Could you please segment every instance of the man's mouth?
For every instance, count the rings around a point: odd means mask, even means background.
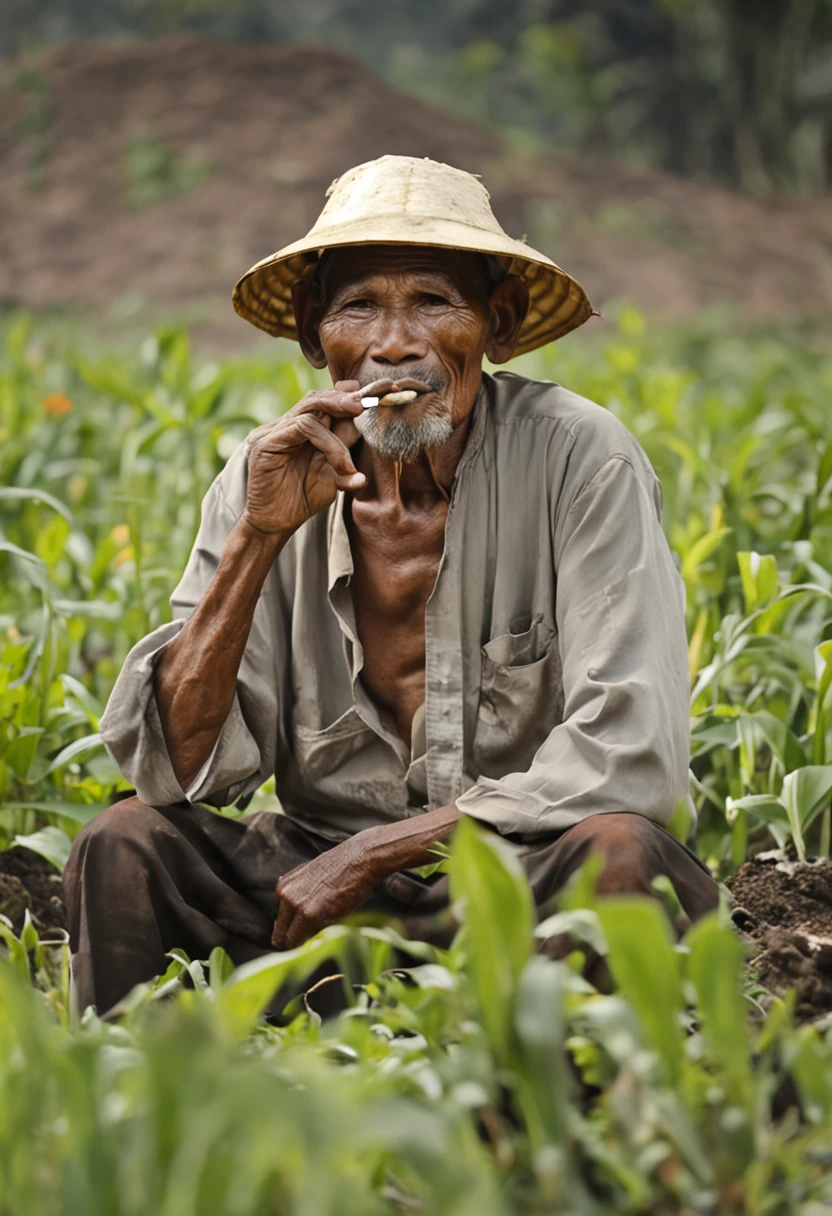
[[[412,378],[406,377],[395,381],[381,396],[372,393],[373,385],[368,386],[370,393],[362,398],[362,403],[365,408],[404,406],[411,403],[421,395],[434,392],[434,388],[425,382]]]

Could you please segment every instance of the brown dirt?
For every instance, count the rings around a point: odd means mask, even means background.
[[[597,307],[623,296],[666,318],[685,317],[714,300],[730,300],[750,319],[815,316],[832,310],[832,209],[825,200],[754,200],[657,173],[635,173],[613,164],[567,157],[520,155],[503,145],[497,135],[398,92],[348,56],[320,50],[224,44],[189,35],[147,43],[66,45],[3,69],[0,109],[0,302],[39,309],[77,303],[97,310],[130,292],[157,309],[194,308],[210,320],[206,335],[231,346],[255,335],[230,309],[229,288],[247,265],[305,231],[322,205],[325,188],[346,167],[387,152],[434,157],[483,174],[503,225],[516,236],[525,232],[583,280]],[[139,135],[170,145],[180,158],[198,158],[212,167],[205,184],[134,210],[125,203],[128,149]]]
[[[793,988],[797,994],[796,1016],[800,1020],[816,1019],[832,1011],[832,860],[816,859],[803,863],[780,863],[770,854],[747,861],[727,883],[737,905],[733,912],[734,922],[758,949],[750,963],[766,989],[781,996]]]
[[[11,920],[17,932],[22,926],[27,906],[41,938],[56,930],[67,929],[67,923],[61,876],[49,862],[27,849],[16,847],[5,851],[0,851],[0,912]]]

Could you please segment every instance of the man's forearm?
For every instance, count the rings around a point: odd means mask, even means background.
[[[369,866],[378,880],[398,870],[429,864],[439,859],[431,850],[433,845],[450,837],[461,816],[459,809],[452,804],[397,823],[366,829],[352,838],[361,860]]]
[[[233,703],[238,673],[263,583],[289,535],[262,533],[241,518],[228,537],[212,581],[180,633],[165,649],[155,671],[155,694],[163,730],[174,773],[185,790],[210,755]]]

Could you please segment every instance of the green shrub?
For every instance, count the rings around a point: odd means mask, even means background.
[[[601,901],[582,915],[619,984],[618,995],[601,996],[568,965],[535,954],[526,877],[497,840],[464,821],[457,833],[449,864],[463,928],[449,952],[403,942],[392,929],[333,927],[289,954],[267,956],[232,972],[220,950],[203,966],[174,951],[167,975],[134,991],[117,1019],[102,1023],[89,1012],[78,1026],[66,1014],[65,972],[46,995],[31,988],[27,979],[43,951],[31,929],[0,969],[0,1210],[9,1215],[210,1216],[318,1216],[412,1211],[470,1216],[544,1213],[747,1213],[789,1216],[832,1201],[832,1077],[829,1042],[814,1028],[793,1029],[782,1002],[749,1028],[741,989],[742,945],[714,914],[675,946],[660,906],[643,900]],[[283,1027],[257,1023],[257,1017],[289,975],[300,981],[327,957],[343,963],[347,944],[365,970],[343,1015],[325,1022],[304,1008]]]

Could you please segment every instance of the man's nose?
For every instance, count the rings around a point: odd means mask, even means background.
[[[370,359],[380,365],[395,365],[422,361],[428,353],[427,344],[419,332],[419,327],[403,312],[386,312],[376,323],[373,339],[367,352]]]

